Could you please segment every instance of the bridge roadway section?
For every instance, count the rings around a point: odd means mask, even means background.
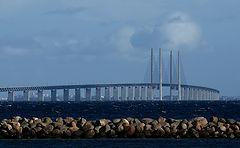
[[[103,100],[159,100],[159,98],[154,96],[154,91],[159,90],[159,83],[128,83],[118,84],[98,84],[76,85],[69,85],[47,86],[38,86],[6,87],[0,87],[0,92],[8,92],[8,101],[15,101],[14,94],[15,91],[23,91],[24,101],[30,101],[29,91],[38,91],[38,101],[44,101],[44,91],[51,90],[51,101],[57,101],[57,90],[63,90],[63,101],[69,101],[69,90],[74,88],[75,92],[75,101],[81,101],[82,96],[81,91],[83,88],[85,91],[85,98],[91,100],[93,97],[92,93],[92,89],[95,89],[96,94],[95,95],[95,99],[98,100],[102,99]],[[181,85],[181,100],[219,100],[219,91],[215,89],[205,87],[189,85]],[[168,87],[173,90],[178,90],[178,84],[163,83],[162,86],[164,87]],[[104,89],[104,97],[102,97],[102,89]],[[118,93],[121,92],[121,94]]]

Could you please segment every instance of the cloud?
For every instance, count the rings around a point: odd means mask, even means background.
[[[77,8],[72,8],[58,9],[49,11],[44,14],[57,15],[55,14],[62,15],[69,15],[76,14],[85,10],[87,8],[81,7],[75,7]]]
[[[131,40],[132,45],[137,48],[145,48],[156,47],[160,47],[168,49],[188,50],[195,50],[200,46],[207,43],[205,42],[202,36],[202,32],[200,26],[190,18],[187,14],[181,12],[177,12],[172,14],[171,14],[163,21],[162,21],[160,25],[157,25],[151,29],[142,29],[134,34]]]
[[[17,55],[17,56],[21,55],[25,55],[27,52],[27,50],[23,48],[19,48],[9,47],[2,47],[1,50],[2,48],[2,52],[8,55]]]

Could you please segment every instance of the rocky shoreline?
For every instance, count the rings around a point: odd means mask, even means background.
[[[193,119],[189,120],[183,119],[168,119],[161,117],[157,119],[146,118],[140,119],[130,117],[126,118],[109,120],[108,119],[104,119],[89,121],[83,118],[75,119],[71,117],[61,118],[57,118],[54,122],[51,118],[47,117],[41,119],[34,117],[30,119],[20,117],[16,116],[11,119],[3,119],[0,124],[0,139],[11,139],[46,138],[239,138],[240,136],[240,122],[236,121],[233,119],[228,119],[213,117],[210,118],[209,121],[203,117],[197,117]]]

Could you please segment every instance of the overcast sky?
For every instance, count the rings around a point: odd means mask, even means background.
[[[160,46],[164,52],[165,64],[167,62],[169,54],[169,50],[174,50],[174,55],[177,56],[177,50],[181,50],[182,60],[184,71],[188,84],[201,85],[216,88],[220,90],[222,95],[240,95],[240,47],[240,14],[240,0],[170,0],[59,0],[0,0],[0,67],[1,71],[0,82],[0,86],[39,85],[71,84],[80,83],[137,82],[142,82],[150,63],[150,48],[154,47],[156,55]]]

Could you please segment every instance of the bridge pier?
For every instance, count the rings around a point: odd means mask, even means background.
[[[114,87],[113,90],[113,99],[115,100],[119,100],[119,92],[118,87]]]
[[[57,90],[56,89],[52,89],[51,92],[51,101],[55,101],[53,102],[57,101]]]
[[[191,100],[194,100],[194,89],[192,88],[190,88],[191,92]]]
[[[129,86],[131,87],[128,87],[128,100],[134,100],[134,96],[133,87]]]
[[[111,100],[111,91],[110,87],[105,87],[105,99],[107,100]]]
[[[121,89],[121,100],[127,100],[127,91],[126,87],[122,86]]]
[[[151,86],[148,86],[147,89],[148,89],[147,91],[148,95],[147,93],[148,100],[153,100],[153,90]]]
[[[44,97],[43,90],[38,90],[38,100],[40,101],[44,101]]]
[[[67,102],[68,100],[69,102],[69,89],[64,89],[63,92],[63,101]]]
[[[102,88],[98,87],[96,89],[96,99],[99,100],[101,99],[101,89]]]
[[[29,92],[28,90],[25,90],[23,91],[24,101],[30,101]]]
[[[184,100],[184,87],[181,87],[181,100]]]
[[[15,101],[14,92],[15,91],[8,91],[8,99],[6,100],[11,101]]]
[[[91,99],[92,95],[91,97],[91,88],[86,88],[86,99]]]
[[[136,86],[135,89],[135,100],[139,100],[140,98],[140,87]]]
[[[147,92],[146,94],[146,87],[142,86],[141,89],[141,98],[142,100],[146,100],[147,97],[146,96]]]
[[[75,101],[79,102],[81,99],[81,89],[80,88],[76,88],[75,91]]]

